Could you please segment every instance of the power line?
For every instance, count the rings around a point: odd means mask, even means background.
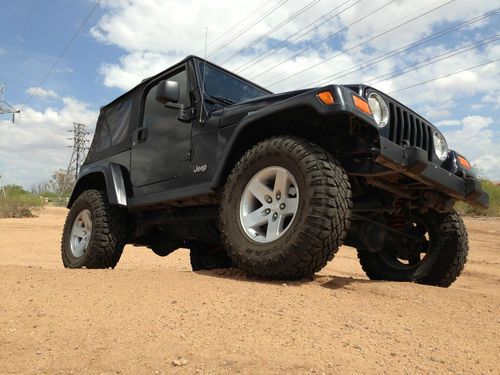
[[[500,39],[500,34],[496,34],[480,41],[468,44],[469,45],[462,46],[453,50],[445,52],[414,64],[408,66],[402,69],[397,69],[385,74],[379,76],[367,81],[367,84],[373,85],[384,81],[404,75],[408,73],[422,68],[450,58],[480,47],[486,45],[490,44]]]
[[[352,50],[360,47],[367,44],[372,41],[401,27],[406,25],[411,22],[423,17],[455,1],[456,0],[450,0],[445,3],[431,9],[421,14],[401,23],[370,38],[356,45],[342,51],[332,56],[306,68],[272,83],[267,87],[271,87],[277,84],[285,81],[293,77],[303,73],[320,65],[332,60],[337,57],[346,53]]]
[[[279,63],[274,65],[262,72],[255,76],[250,79],[254,80],[259,77],[281,65],[286,62],[295,58],[301,55],[305,52],[313,48],[318,46],[327,40],[337,35],[343,31],[346,30],[353,25],[360,22],[370,16],[378,12],[397,0],[391,0],[383,5],[371,11],[359,18],[354,21],[348,25],[343,27],[334,33],[329,34],[328,36],[320,40],[320,41],[309,46],[290,57],[284,60]]]
[[[197,54],[198,53],[202,52],[207,49],[206,48],[206,47],[210,47],[212,45],[242,24],[251,17],[269,4],[273,2],[274,2],[274,0],[271,0],[267,1],[262,4],[252,12],[240,20],[231,27],[222,33],[217,37],[206,45],[203,49],[198,50]]]
[[[333,19],[362,1],[363,0],[358,0],[346,8],[339,12],[332,14],[351,0],[346,0],[346,1],[330,11],[327,14],[320,17],[306,26],[300,29],[294,33],[284,40],[277,43],[265,51],[254,57],[235,69],[233,70],[236,72],[242,72],[246,70],[255,65],[261,61],[273,55],[278,52],[290,43],[286,43],[295,36],[306,29],[310,26],[315,24],[322,19],[324,19],[322,22],[315,26],[311,29],[301,34],[296,38],[290,41],[292,43],[313,31],[319,28],[319,27]],[[271,51],[271,53],[267,53]],[[262,58],[259,57],[263,56]]]
[[[240,49],[220,63],[225,64],[243,52],[249,49],[273,33],[292,21],[299,16],[304,13],[322,0],[313,0],[307,4],[302,8],[298,11],[267,32],[263,35],[255,40],[247,46]]]
[[[387,94],[391,94],[395,93],[426,84],[432,82],[445,78],[468,71],[484,66],[500,61],[500,58],[498,58],[485,63],[484,63],[463,69],[444,75],[428,80],[417,83],[400,89],[389,92]]]
[[[362,70],[373,65],[414,48],[455,31],[492,16],[500,11],[500,8],[498,8],[479,16],[431,35],[410,43],[403,46],[382,54],[365,62],[333,74],[327,76],[309,83],[305,87],[315,85],[321,82],[333,79],[338,79]]]
[[[270,15],[280,8],[286,3],[288,2],[288,0],[284,0],[269,10],[262,16],[251,24],[242,30],[233,37],[227,40],[208,55],[207,57],[210,57],[217,53],[245,33],[255,26],[257,24]]]
[[[36,88],[29,97],[27,101],[23,104],[22,109],[24,109],[29,103],[33,97],[37,94],[39,90],[45,82],[56,66],[67,51],[73,42],[79,34],[88,20],[89,20],[92,15],[97,8],[101,1],[102,0],[97,0],[95,4],[91,10],[72,37],[66,45],[63,50],[52,65],[47,73]]]

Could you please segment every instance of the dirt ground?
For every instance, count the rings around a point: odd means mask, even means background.
[[[351,248],[342,248],[336,258],[312,280],[292,283],[265,282],[245,277],[240,271],[234,270],[195,273],[190,271],[187,250],[181,250],[163,259],[144,248],[127,247],[116,270],[64,270],[60,258],[59,242],[66,209],[47,208],[31,219],[0,219],[0,374],[266,374],[500,374],[500,219],[467,219],[471,249],[465,272],[451,288],[444,289],[407,283],[373,282],[366,279]]]

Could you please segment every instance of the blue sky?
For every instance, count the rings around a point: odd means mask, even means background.
[[[200,0],[173,1],[169,0],[103,0],[42,87],[28,104],[14,125],[6,115],[0,116],[0,172],[4,183],[16,183],[27,187],[49,178],[52,171],[66,166],[70,155],[67,137],[73,121],[86,123],[92,131],[100,107],[147,77],[164,69],[189,54],[203,54],[205,27],[208,27],[209,47],[210,60],[220,64],[244,47],[253,46],[222,65],[229,69],[236,69],[266,53],[269,48],[300,31],[311,31],[241,73],[264,86],[286,79],[270,88],[274,91],[291,90],[365,62],[495,9],[499,4],[491,1],[445,0],[410,1],[360,0],[266,0],[252,2],[237,0],[221,0],[211,3]],[[441,79],[425,85],[395,93],[395,97],[440,127],[451,147],[468,156],[488,178],[500,181],[500,127],[498,121],[500,109],[499,62]],[[0,9],[4,9],[0,30],[0,84],[7,84],[5,100],[19,109],[23,105],[95,4],[94,0],[15,1],[0,0]],[[499,32],[500,12],[493,16],[354,73],[333,81],[337,83],[366,82],[376,77],[495,35]],[[389,92],[495,59],[500,57],[499,39],[483,46],[397,77],[376,83],[375,87]],[[339,14],[315,28],[337,5]],[[332,34],[336,34],[308,51],[300,52]],[[384,8],[359,22],[355,22],[378,7]],[[359,44],[381,33],[385,34],[357,48]],[[288,18],[300,12],[306,5],[310,7],[287,23]]]
[[[75,32],[94,4],[87,0],[52,0],[48,1],[16,0],[15,6],[9,1],[1,0],[1,9],[9,9],[2,17],[0,28],[1,41],[0,45],[6,52],[0,55],[0,84],[7,84],[7,101],[15,103],[24,103],[29,95],[25,92],[26,88],[36,86],[47,72],[68,41]],[[98,68],[103,61],[116,61],[123,52],[118,46],[99,44],[89,33],[89,28],[105,13],[99,7],[93,14],[86,26],[66,53],[42,88],[55,91],[62,96],[72,96],[89,103],[97,108],[105,101],[118,94],[120,90],[104,86],[98,72]],[[48,103],[34,99],[33,106],[42,108]],[[54,100],[52,105],[58,106],[62,104]]]

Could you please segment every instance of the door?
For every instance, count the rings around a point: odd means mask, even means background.
[[[179,109],[169,108],[156,100],[156,89],[160,81],[169,80],[178,82],[180,87],[180,94],[179,103],[184,104],[186,108],[191,107],[186,68],[181,71],[177,71],[171,75],[164,76],[145,90],[142,103],[142,114],[139,126],[134,133],[132,143],[131,178],[133,185],[137,187],[177,178],[183,174],[187,167],[190,153],[191,131],[192,125],[178,120]]]

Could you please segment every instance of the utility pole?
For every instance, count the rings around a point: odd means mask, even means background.
[[[81,164],[86,156],[86,152],[88,148],[86,144],[88,143],[87,135],[89,134],[85,129],[86,126],[83,124],[73,122],[73,130],[67,130],[73,133],[73,137],[67,139],[73,141],[73,145],[67,147],[72,147],[73,150],[69,164],[68,163],[67,174],[69,176],[74,175],[76,181]]]
[[[17,110],[12,106],[4,100],[4,97],[6,85],[4,84],[0,86],[0,115],[5,114],[12,114],[12,123],[14,123],[15,118],[15,114],[19,114],[21,110]]]

